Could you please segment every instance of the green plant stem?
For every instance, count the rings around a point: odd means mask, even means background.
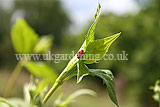
[[[44,105],[50,97],[55,91],[62,83],[61,79],[63,75],[65,72],[62,72],[58,78],[56,80],[54,84],[47,94],[46,95],[43,100]]]
[[[75,61],[74,64],[70,65],[72,66],[69,65],[66,67],[56,80],[54,84],[45,96],[43,100],[43,104],[45,104],[51,96],[56,90],[58,87],[64,83],[64,81],[63,81],[73,70],[75,68],[78,61]]]
[[[10,95],[11,91],[12,88],[18,76],[21,71],[22,67],[21,65],[21,61],[19,61],[16,66],[13,72],[12,73],[12,74],[8,82],[4,95],[4,97],[8,97]]]

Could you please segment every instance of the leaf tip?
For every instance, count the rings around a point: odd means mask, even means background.
[[[101,6],[100,2],[98,2],[98,3],[98,7],[100,10]]]
[[[96,20],[100,15],[101,11],[101,4],[99,2],[98,5],[96,13],[94,17],[95,17]]]
[[[112,36],[115,36],[116,38],[114,39],[117,39],[121,34],[121,32],[118,33]]]
[[[121,34],[121,32],[120,32],[115,35],[118,35],[118,38]]]

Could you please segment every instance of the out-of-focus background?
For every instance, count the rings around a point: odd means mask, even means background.
[[[106,61],[103,60],[99,63],[89,65],[89,68],[93,68],[110,69],[114,74],[116,81],[116,90],[120,107],[156,107],[159,105],[152,99],[152,91],[148,89],[150,85],[153,85],[156,80],[160,78],[160,39],[160,0],[0,0],[0,96],[2,96],[7,82],[17,62],[15,55],[15,52],[12,45],[10,33],[11,27],[15,22],[18,17],[24,18],[33,29],[40,35],[52,34],[54,38],[52,52],[61,54],[63,53],[67,54],[78,50],[84,40],[85,35],[94,18],[98,2],[100,1],[102,8],[102,14],[96,28],[95,37],[97,39],[106,37],[122,31],[121,35],[110,48],[109,52],[114,54],[121,53],[124,51],[128,54],[128,61],[116,61],[118,60]],[[71,103],[71,107],[114,107],[114,105],[109,98],[102,80],[98,78],[89,76],[84,78],[80,84],[76,84],[76,80],[72,79],[63,85],[63,90],[67,97],[67,95],[80,88],[87,88],[97,91],[97,97],[82,96],[76,99],[76,102]],[[11,96],[18,97],[23,97],[23,87],[24,83],[29,81],[29,73],[24,70],[18,78],[14,87],[13,87]],[[51,64],[55,70],[59,73],[64,69],[68,61],[60,61],[60,63],[54,63],[52,60]]]

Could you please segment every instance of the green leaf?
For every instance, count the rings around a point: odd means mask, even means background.
[[[34,49],[35,53],[44,53],[48,52],[51,48],[53,39],[51,35],[47,35],[49,36],[44,36],[40,38]]]
[[[102,39],[96,40],[93,42],[92,42],[87,46],[85,54],[83,57],[85,59],[85,63],[90,64],[95,62],[99,60],[103,57],[106,52],[108,52],[108,50],[112,43],[119,37],[121,33],[117,33],[119,34],[116,34],[112,36]]]
[[[0,107],[3,107],[1,106],[5,107],[14,107],[14,105],[10,104],[8,100],[3,98],[0,98]],[[6,105],[7,105],[8,106],[6,106]]]
[[[45,95],[48,88],[49,83],[48,81],[44,79],[40,81],[38,80],[40,79],[34,79],[32,75],[31,74],[30,82],[24,85],[24,95],[25,101],[31,104],[32,105],[37,105],[34,107],[42,107],[42,99],[44,98],[44,94]]]
[[[60,94],[60,96],[56,99],[55,103],[56,107],[65,107],[69,105],[75,98],[81,95],[85,95],[83,94],[94,96],[97,94],[93,91],[88,89],[82,89],[80,90],[79,90],[75,92],[68,97],[63,101],[61,100],[62,98],[62,94]]]
[[[45,80],[43,80],[39,82],[37,86],[37,88],[34,93],[36,95],[41,94],[39,93],[43,92],[44,89],[48,86],[49,82]]]
[[[7,100],[13,105],[17,105],[12,107],[30,107],[30,104],[25,102],[23,99],[17,98],[11,98]]]
[[[82,79],[84,76],[88,75],[88,68],[83,62],[83,60],[79,60],[77,64],[77,72],[78,70],[77,77],[77,83],[79,83]]]
[[[45,63],[43,62],[38,62],[28,61],[30,62],[26,62],[25,66],[29,72],[30,72],[36,76],[40,77],[47,80],[52,84],[54,83],[57,77],[57,73],[52,69],[54,68],[52,68]]]
[[[27,103],[22,99],[17,98],[13,98],[7,99],[0,97],[0,107],[29,107],[29,104]]]
[[[95,15],[95,20],[91,26],[85,38],[86,38],[86,45],[87,47],[89,43],[94,41],[94,38],[95,28],[99,18],[101,10],[101,6],[99,3],[98,6],[97,11]]]
[[[21,19],[18,19],[15,25],[12,27],[11,32],[11,36],[13,45],[16,52],[22,54],[28,54],[32,52],[34,47],[37,42],[38,38],[38,36],[32,28],[27,24],[25,20]]]
[[[107,70],[97,69],[89,69],[89,73],[94,76],[97,76],[103,79],[104,82],[107,86],[107,90],[111,100],[118,106],[119,106],[118,103],[116,96],[115,87],[115,82],[114,77],[111,71]]]
[[[156,93],[152,96],[155,101],[160,103],[160,94],[158,93]]]

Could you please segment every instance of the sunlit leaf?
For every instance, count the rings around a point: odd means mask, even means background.
[[[30,81],[30,82],[24,85],[24,94],[25,102],[27,102],[33,105],[35,106],[33,107],[42,107],[43,103],[42,105],[42,99],[43,99],[46,92],[48,88],[49,83],[48,81],[44,79],[40,81],[40,80],[35,78],[34,80],[33,76],[31,76]]]
[[[4,99],[6,98],[0,98],[0,107],[28,107],[31,105],[27,103],[22,99],[16,98]]]
[[[27,54],[32,52],[34,47],[38,40],[38,36],[32,28],[27,24],[25,20],[21,19],[18,19],[15,25],[12,27],[11,32],[12,41],[14,48],[17,53],[23,54]]]
[[[108,52],[108,50],[112,43],[119,37],[121,33],[117,33],[119,34],[116,34],[112,36],[102,39],[96,40],[93,42],[92,42],[87,46],[85,56],[84,54],[85,59],[85,63],[90,64],[95,62],[99,60],[103,57],[106,52]],[[94,55],[94,59],[93,56],[89,56],[92,55]]]
[[[158,93],[156,93],[152,96],[155,101],[160,103],[160,96],[159,98],[160,94]]]
[[[44,53],[48,52],[51,48],[53,39],[51,35],[47,35],[49,36],[44,36],[40,38],[34,49],[35,53]]]
[[[12,105],[7,99],[1,98],[0,99],[0,107],[14,107],[16,105]]]
[[[43,80],[39,82],[37,86],[37,88],[34,93],[36,95],[40,94],[44,89],[48,86],[49,82],[45,80]]]
[[[86,45],[87,47],[89,43],[94,41],[94,38],[95,28],[99,18],[101,10],[101,6],[99,3],[98,6],[97,11],[95,15],[95,20],[93,24],[91,26],[85,38],[86,40]]]
[[[83,89],[79,90],[75,92],[68,97],[64,100],[62,102],[62,93],[55,102],[56,107],[65,107],[69,105],[76,97],[86,94],[87,95],[95,96],[97,94],[93,91],[88,89]]]
[[[52,84],[53,84],[57,77],[57,73],[52,69],[54,68],[52,68],[45,63],[43,62],[36,62],[30,61],[26,63],[25,66],[29,72],[30,72],[34,75],[42,78],[47,80]]]

